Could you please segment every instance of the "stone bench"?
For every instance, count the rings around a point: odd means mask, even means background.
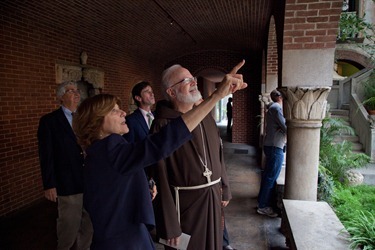
[[[340,221],[332,209],[326,202],[304,201],[283,199],[282,230],[285,235],[287,241],[287,245],[292,249],[305,250],[305,249],[314,250],[349,249],[349,235]]]

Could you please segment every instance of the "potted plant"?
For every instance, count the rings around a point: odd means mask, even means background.
[[[342,12],[340,17],[339,26],[339,31],[337,39],[338,42],[352,41],[353,42],[363,42],[364,39],[367,35],[367,31],[368,29],[372,29],[372,25],[364,20],[364,17],[362,18],[358,16],[356,12]]]
[[[362,103],[370,115],[375,115],[375,75],[374,70],[369,77],[367,81],[365,81],[363,86],[364,94],[364,100]]]

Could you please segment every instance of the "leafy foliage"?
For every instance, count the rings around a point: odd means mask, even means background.
[[[348,187],[344,185],[337,184],[336,186],[335,193],[332,200],[332,204],[335,208],[336,213],[342,222],[345,224],[346,221],[350,221],[353,217],[358,215],[361,210],[370,212],[375,214],[375,187],[368,185],[361,185],[352,187]]]
[[[363,85],[364,93],[364,99],[365,99],[362,103],[367,109],[371,110],[375,110],[375,75],[374,71],[373,71],[369,78],[365,81]]]
[[[338,184],[333,197],[332,202],[336,213],[340,220],[344,225],[346,229],[351,235],[351,248],[356,249],[359,247],[363,249],[375,249],[375,216],[374,218],[375,210],[375,186],[363,185],[352,187],[348,187]]]
[[[319,200],[323,200],[329,203],[331,203],[331,197],[333,196],[334,192],[334,188],[335,186],[334,181],[329,170],[324,167],[320,165],[319,167],[318,180],[318,186],[317,199]]]
[[[364,18],[360,17],[355,13],[357,12],[344,12],[340,14],[339,26],[339,30],[338,39],[343,40],[345,40],[349,38],[355,38],[360,36],[361,35],[365,37],[370,36],[369,31],[373,29],[372,25],[371,24],[366,22]]]
[[[352,135],[354,132],[352,128],[344,124],[342,119],[332,118],[325,118],[322,122],[322,126],[320,136],[320,163],[319,170],[318,199],[326,201],[333,206],[337,215],[350,235],[351,245],[351,249],[355,249],[359,248],[366,249],[375,249],[375,221],[374,217],[375,211],[375,187],[363,185],[352,187],[347,186],[343,181],[345,172],[350,169],[364,166],[371,158],[364,154],[356,154],[352,152],[352,147],[351,143],[344,141],[340,143],[334,143],[335,136],[346,134]]]
[[[334,118],[325,118],[321,129],[320,150],[320,162],[321,166],[328,170],[334,179],[341,181],[344,180],[344,175],[346,171],[353,168],[357,168],[362,167],[368,163],[370,159],[369,156],[362,153],[352,153],[352,145],[349,141],[344,141],[340,143],[334,143],[334,136],[342,134],[355,134],[352,128],[344,124],[342,119]]]
[[[366,250],[371,250],[375,249],[375,219],[374,215],[368,212],[360,212],[360,215],[347,223],[347,227],[346,230],[352,235],[351,239],[351,243],[350,245],[351,249],[357,249],[360,247]]]

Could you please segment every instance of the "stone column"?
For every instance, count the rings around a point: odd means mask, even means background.
[[[321,121],[325,117],[327,102],[327,97],[331,87],[287,87],[279,89],[283,94],[284,99],[283,104],[284,115],[287,123],[287,145],[286,168],[284,198],[289,199],[315,201],[317,200],[317,189],[318,171],[319,157],[320,129],[322,125]]]

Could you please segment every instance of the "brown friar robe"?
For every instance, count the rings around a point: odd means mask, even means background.
[[[221,216],[221,200],[229,201],[231,198],[222,150],[222,145],[218,129],[214,120],[210,114],[201,122],[203,137],[203,142],[200,126],[198,126],[192,131],[193,139],[189,141],[182,146],[169,157],[159,162],[157,167],[150,168],[155,179],[158,190],[158,194],[154,201],[154,205],[157,233],[160,238],[167,239],[173,238],[178,236],[183,232],[192,236],[187,249],[194,250],[213,250],[222,249],[223,232]],[[198,153],[205,162],[205,158],[202,143],[204,143],[206,148],[207,167],[212,171],[211,181],[215,181],[221,177],[221,182],[209,187],[195,190],[179,190],[181,221],[179,225],[176,209],[174,187],[187,187],[201,185],[207,183],[207,178],[203,176],[204,168],[199,158]],[[158,105],[156,112],[156,118],[153,122],[151,130],[152,133],[157,132],[171,120],[182,114],[165,105]]]

